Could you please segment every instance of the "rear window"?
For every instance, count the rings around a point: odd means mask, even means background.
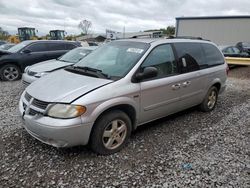
[[[224,64],[224,57],[220,52],[214,45],[205,43],[203,43],[201,44],[205,54],[206,60],[206,64],[208,67]]]

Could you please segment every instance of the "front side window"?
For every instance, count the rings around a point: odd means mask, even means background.
[[[115,77],[114,79],[121,78],[125,76],[138,61],[150,46],[149,44],[141,42],[127,41],[114,41],[101,46],[95,50],[87,56],[74,65],[76,66],[74,67],[88,67],[93,69],[97,69],[99,70],[110,77],[110,78]]]
[[[34,43],[36,44],[32,44],[26,48],[32,52],[39,52],[48,51],[48,49],[45,43]]]
[[[141,66],[142,70],[143,69],[146,67],[153,67],[157,68],[158,72],[158,74],[156,78],[162,78],[177,73],[177,67],[174,54],[172,48],[170,44],[166,44],[158,46],[152,50]]]

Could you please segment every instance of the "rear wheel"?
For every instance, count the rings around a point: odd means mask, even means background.
[[[131,132],[131,127],[132,127],[130,118],[127,115],[127,114],[119,110],[115,110],[107,113],[102,116],[96,123],[94,127],[93,132],[90,139],[90,145],[92,150],[99,154],[105,155],[114,153],[119,151],[124,147],[128,140],[130,136]]]
[[[21,78],[21,72],[19,67],[15,65],[11,64],[7,64],[0,68],[0,76],[3,81],[12,81],[17,80]]]
[[[208,91],[208,92],[205,98],[202,103],[201,102],[200,108],[202,111],[207,112],[212,111],[215,107],[217,103],[218,95],[218,89],[214,86],[212,86]]]

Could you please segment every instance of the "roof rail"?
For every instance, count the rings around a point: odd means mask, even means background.
[[[166,39],[188,39],[201,40],[209,41],[211,40],[204,39],[201,37],[185,36],[180,36],[176,37],[174,36],[170,36]]]

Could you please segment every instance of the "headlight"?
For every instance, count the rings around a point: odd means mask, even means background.
[[[27,73],[30,67],[31,66],[27,66],[24,70],[25,73]]]
[[[49,108],[47,115],[51,117],[60,118],[64,119],[77,117],[85,113],[86,111],[86,107],[78,105],[62,104],[56,104]]]
[[[34,76],[38,78],[39,78],[48,74],[48,72],[39,72],[41,73],[36,73]]]

